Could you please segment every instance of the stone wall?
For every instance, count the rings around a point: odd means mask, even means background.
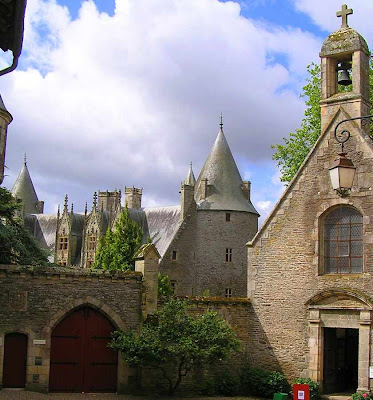
[[[246,297],[247,289],[247,253],[245,247],[246,242],[254,236],[257,230],[257,215],[245,212],[196,210],[192,212],[184,221],[182,226],[164,256],[160,266],[161,272],[177,282],[176,295],[201,295],[208,290],[211,296],[224,296],[227,288],[231,289],[233,297]],[[232,249],[232,262],[226,262],[226,248]],[[177,251],[177,260],[172,260],[172,251]],[[230,221],[226,221],[226,212],[230,212]]]
[[[28,350],[26,376],[26,387],[30,389],[48,391],[50,360],[50,349],[51,333],[54,327],[72,310],[81,306],[88,305],[99,310],[119,329],[137,329],[139,325],[141,316],[141,303],[142,275],[138,273],[119,273],[114,275],[88,269],[83,269],[44,267],[28,267],[6,266],[0,265],[0,384],[2,380],[2,374],[4,350],[4,337],[6,333],[13,332],[25,333],[28,337]],[[126,390],[132,372],[119,357],[118,372],[118,390]],[[36,365],[35,358],[41,358],[41,365]]]

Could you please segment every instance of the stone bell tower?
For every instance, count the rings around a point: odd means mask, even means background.
[[[361,35],[356,31],[348,26],[347,20],[348,16],[354,12],[343,4],[342,10],[337,12],[337,17],[342,17],[342,24],[340,29],[330,35],[324,42],[320,53],[321,61],[321,83],[322,87],[321,100],[322,132],[326,127],[334,116],[342,106],[349,117],[356,117],[369,114],[370,107],[369,96],[369,60],[370,54],[367,43]],[[346,87],[352,85],[352,91],[343,90],[342,84]],[[361,124],[360,120],[357,124]]]

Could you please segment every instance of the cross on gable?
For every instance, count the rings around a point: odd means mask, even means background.
[[[342,23],[341,27],[343,28],[347,28],[348,26],[347,20],[348,16],[349,15],[353,14],[353,10],[348,8],[346,4],[345,4],[343,5],[342,6],[342,10],[337,12],[336,15],[338,17],[342,17]]]

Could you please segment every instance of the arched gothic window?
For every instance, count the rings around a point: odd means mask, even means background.
[[[362,216],[358,211],[351,207],[345,206],[341,206],[329,213],[324,221],[324,273],[338,273],[342,274],[349,273],[363,273],[363,220]]]

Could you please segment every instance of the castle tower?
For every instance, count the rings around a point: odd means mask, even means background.
[[[7,111],[0,94],[0,184],[2,184],[4,176],[5,156],[6,150],[7,130],[8,126],[12,121],[12,115]]]
[[[16,198],[22,201],[22,209],[24,213],[29,214],[42,214],[44,209],[44,201],[39,201],[27,166],[26,155],[24,159],[24,164],[22,169],[15,182],[11,191],[12,195]]]
[[[246,244],[257,232],[259,215],[252,204],[250,198],[250,186],[249,182],[243,182],[224,134],[222,121],[216,140],[196,182],[193,182],[194,175],[191,169],[188,174],[187,179],[181,186],[181,196],[180,229],[168,249],[161,262],[160,270],[162,274],[168,275],[177,295],[202,295],[207,293],[212,296],[233,297],[246,296],[247,290],[247,257]]]
[[[337,16],[342,18],[342,23],[340,29],[328,36],[324,42],[320,53],[321,61],[321,83],[322,87],[321,106],[322,124],[321,128],[322,132],[324,131],[341,107],[345,113],[341,119],[369,114],[370,107],[369,96],[369,61],[370,53],[365,39],[357,32],[348,26],[347,16],[353,13],[352,9],[348,9],[346,5],[342,5],[342,11],[337,12]],[[338,85],[338,75],[341,70],[351,71],[352,83],[352,91],[348,92]],[[361,126],[361,121],[357,121],[358,125]],[[365,129],[369,129],[367,123]],[[344,85],[348,85],[347,81]]]

